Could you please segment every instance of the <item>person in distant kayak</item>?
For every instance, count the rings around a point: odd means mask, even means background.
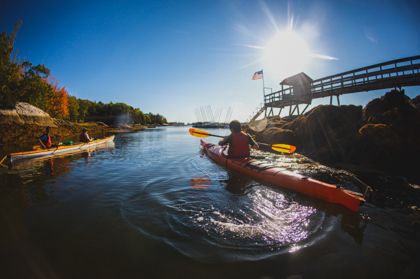
[[[93,140],[89,135],[88,136],[87,130],[86,128],[82,128],[82,133],[80,134],[79,141],[82,142],[87,143]]]
[[[53,147],[52,146],[52,141],[51,137],[49,133],[50,133],[50,127],[46,127],[46,128],[43,134],[39,137],[39,141],[42,147],[43,148],[45,149]]]
[[[228,157],[233,158],[250,157],[250,146],[257,149],[260,147],[258,145],[250,135],[242,131],[240,122],[236,120],[230,121],[229,127],[232,133],[219,142],[219,145],[229,145],[228,153]]]

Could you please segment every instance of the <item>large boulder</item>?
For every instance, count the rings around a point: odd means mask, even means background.
[[[416,162],[420,156],[420,110],[416,107],[420,99],[418,96],[412,100],[404,94],[404,91],[392,90],[381,97],[373,100],[367,104],[363,112],[365,123],[359,130],[360,137],[355,143],[351,157],[353,162],[362,165],[384,170],[390,173],[407,175],[411,177],[419,177]]]
[[[285,119],[281,118],[278,116],[274,117],[272,117],[268,118],[268,121],[267,128],[277,127],[278,128],[282,128],[288,121]]]
[[[398,129],[389,124],[378,124],[368,123],[359,128],[359,138],[354,144],[352,150],[351,161],[356,164],[385,171],[391,174],[403,174],[411,177],[415,177],[418,171],[416,162],[420,155],[420,137],[410,137],[407,133],[403,133]],[[415,130],[417,128],[411,127]]]
[[[396,131],[390,125],[382,124],[375,124],[369,123],[364,125],[359,129],[359,133],[362,137],[368,141],[373,142],[379,145],[386,145],[390,146],[395,145],[400,141],[400,137]]]
[[[416,108],[419,104],[420,100],[419,96],[418,96],[412,100],[404,94],[404,91],[392,90],[381,97],[373,100],[367,104],[363,112],[365,124],[382,124],[389,125],[399,136],[401,140],[400,144],[410,145],[417,144],[420,138],[420,113],[420,109]],[[377,131],[379,126],[373,126]]]
[[[273,127],[265,129],[263,132],[256,134],[256,140],[260,142],[271,143],[271,144],[276,143],[284,143],[289,144],[296,145],[296,140],[295,133],[291,130]]]
[[[357,131],[361,124],[362,116],[362,108],[359,106],[340,106],[322,105],[314,108],[301,117],[296,118],[282,127],[286,129],[289,128],[295,132],[297,139],[300,144],[300,149],[306,153],[324,161],[332,161],[343,160],[347,153],[349,147],[357,135]]]
[[[363,110],[363,118],[364,122],[377,123],[390,124],[396,120],[397,120],[398,113],[392,113],[392,111],[401,111],[405,113],[409,113],[415,110],[415,106],[410,102],[410,98],[404,94],[404,90],[394,90],[387,92],[384,96],[375,99],[369,102]]]
[[[49,114],[38,108],[27,103],[23,102],[18,102],[14,109],[6,110],[0,110],[0,123],[3,124],[31,125],[56,127],[53,117],[52,119]]]
[[[0,124],[24,124],[24,122],[20,117],[16,111],[16,109],[0,109]]]
[[[417,95],[416,97],[411,100],[411,104],[412,103],[414,107],[416,107],[417,110],[420,110],[420,95]]]
[[[298,150],[316,159],[324,161],[331,161],[342,160],[346,155],[349,147],[357,136],[357,131],[362,122],[362,107],[358,106],[341,106],[341,107],[326,105],[322,105],[314,108],[304,115],[291,117],[287,119],[271,119],[265,130],[256,134],[257,140],[269,143],[286,143],[298,146]]]

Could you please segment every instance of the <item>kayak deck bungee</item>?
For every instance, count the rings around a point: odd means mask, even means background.
[[[249,176],[260,182],[269,184],[273,186],[289,189],[306,195],[315,198],[343,206],[353,211],[358,211],[360,206],[365,200],[362,194],[341,188],[335,185],[327,183],[314,179],[264,163],[252,158],[246,158],[236,159],[226,158],[223,153],[224,147],[208,143],[203,140],[200,140],[201,145],[208,157],[220,165],[226,168]]]
[[[103,144],[113,141],[115,136],[114,135],[101,139],[97,139],[92,141],[88,143],[80,143],[72,145],[66,146],[68,145],[63,145],[56,147],[45,149],[40,149],[22,152],[12,153],[8,155],[8,160],[9,158],[10,163],[17,161],[36,158],[41,157],[52,156],[56,156],[66,154],[74,153],[78,152],[82,150],[86,150],[97,146]]]

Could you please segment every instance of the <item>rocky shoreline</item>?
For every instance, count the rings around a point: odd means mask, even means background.
[[[272,143],[286,143],[298,146],[298,152],[317,162],[340,169],[348,170],[355,174],[374,189],[371,201],[378,205],[402,208],[413,207],[417,213],[420,209],[420,174],[419,170],[420,146],[420,95],[412,99],[405,95],[403,90],[392,90],[384,95],[369,102],[365,107],[350,105],[335,106],[321,105],[314,108],[302,115],[283,118],[275,117],[269,118],[265,129],[257,130],[252,130],[252,122],[247,131],[254,135],[257,141]]]
[[[0,110],[0,153],[1,157],[10,153],[25,150],[31,150],[33,146],[38,144],[38,138],[48,125],[54,143],[62,142],[68,140],[78,141],[82,128],[87,128],[89,135],[95,138],[102,138],[111,134],[133,132],[144,130],[147,126],[136,124],[131,125],[124,124],[113,126],[109,126],[102,122],[98,122],[76,123],[65,120],[50,117],[47,113],[27,103],[19,102],[13,110]]]
[[[269,118],[266,128],[258,133],[249,129],[258,141],[270,143],[286,143],[296,145],[299,152],[312,159],[326,164],[341,165],[368,170],[385,172],[394,175],[402,175],[420,181],[420,175],[416,161],[420,156],[420,95],[412,100],[404,94],[404,91],[393,90],[381,97],[371,101],[365,107],[350,105],[335,106],[327,105],[321,105],[314,108],[303,115],[283,118],[275,117]]]

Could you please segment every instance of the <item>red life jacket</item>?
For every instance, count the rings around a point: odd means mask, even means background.
[[[245,133],[241,132],[237,133],[232,133],[231,136],[231,140],[229,144],[228,156],[231,157],[235,158],[242,157],[248,157],[250,156],[250,152],[249,141],[248,137]]]
[[[46,144],[45,144],[47,148],[49,148],[53,145],[52,144],[51,136],[48,136],[48,139]]]

